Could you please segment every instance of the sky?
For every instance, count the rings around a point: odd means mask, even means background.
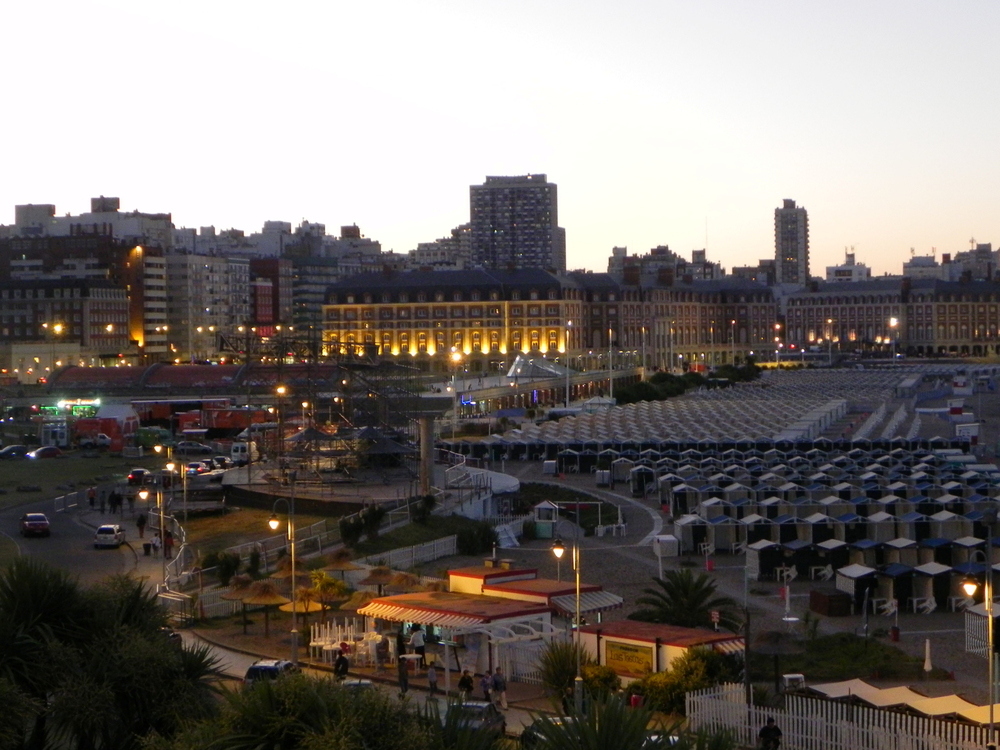
[[[171,213],[176,226],[258,231],[267,220],[324,222],[330,234],[351,223],[397,253],[442,236],[469,219],[469,187],[490,175],[546,174],[559,188],[559,224],[567,230],[567,266],[605,271],[612,247],[624,246],[634,255],[664,244],[685,257],[702,247],[727,269],[774,256],[773,211],[788,197],[809,211],[811,273],[841,262],[849,248],[877,274],[898,273],[908,256],[967,251],[972,240],[1000,245],[1000,82],[995,43],[1000,27],[1000,3],[990,0],[942,2],[731,0],[571,0],[323,2],[53,0],[7,6],[0,66],[4,98],[0,223],[13,223],[15,204],[54,203],[59,214],[87,212],[91,196],[118,196],[123,210]]]

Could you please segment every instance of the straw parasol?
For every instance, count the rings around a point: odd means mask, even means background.
[[[350,552],[345,549],[341,549],[331,555],[329,564],[322,569],[335,572],[340,572],[341,576],[341,580],[345,580],[345,573],[349,571],[363,570],[364,568],[350,561]]]
[[[343,611],[351,611],[356,612],[368,604],[378,596],[369,591],[357,591],[345,602],[338,608]]]
[[[393,575],[389,583],[386,587],[386,592],[391,594],[420,592],[427,590],[418,576],[412,573],[400,572]]]
[[[248,593],[253,580],[248,574],[239,574],[232,577],[230,581],[231,589],[221,594],[220,598],[227,600],[241,602],[241,611],[244,636],[246,635],[248,622],[246,615],[246,604],[243,600]]]
[[[358,582],[358,585],[371,586],[378,586],[378,595],[382,596],[385,585],[392,583],[394,575],[388,567],[380,566],[370,570],[368,576]]]
[[[269,637],[269,607],[288,603],[290,600],[279,593],[273,581],[261,580],[253,583],[248,589],[247,593],[242,600],[243,604],[263,606],[265,615],[265,638]]]

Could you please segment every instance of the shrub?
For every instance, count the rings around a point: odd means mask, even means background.
[[[581,667],[581,675],[587,693],[593,695],[613,693],[621,689],[621,678],[607,665],[589,664]]]
[[[256,579],[260,577],[261,557],[261,552],[257,549],[253,549],[250,553],[247,566],[247,572],[251,577]]]
[[[412,518],[414,522],[422,525],[426,525],[436,504],[436,498],[432,495],[426,495],[418,498],[413,504],[411,511]]]
[[[231,552],[223,552],[218,554],[216,565],[217,573],[219,581],[222,586],[228,586],[231,579],[238,571],[241,564],[241,560],[238,554]]]
[[[345,545],[349,547],[356,547],[364,531],[364,521],[358,514],[341,518],[339,522],[339,526],[342,540]]]
[[[491,525],[485,522],[480,522],[469,528],[459,531],[456,542],[458,553],[462,555],[475,555],[492,551],[493,547],[498,541],[497,533]]]
[[[591,658],[585,649],[570,641],[550,641],[543,652],[539,664],[543,686],[552,698],[561,698],[572,691],[576,675],[578,660],[581,665],[581,676],[583,676],[584,669],[592,664]]]
[[[690,691],[709,687],[713,684],[705,649],[689,649],[686,653],[674,661],[669,671],[652,673],[629,685],[629,693],[645,695],[645,706],[649,709],[677,715],[685,715],[685,694]]]
[[[369,540],[374,540],[378,538],[380,526],[387,512],[383,506],[379,505],[371,505],[363,510],[360,515],[364,532]]]

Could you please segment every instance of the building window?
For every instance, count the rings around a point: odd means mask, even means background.
[[[409,353],[409,333],[401,333],[400,336],[400,351],[403,353]]]
[[[480,332],[476,331],[472,333],[472,350],[475,352],[481,352],[481,336]]]
[[[424,354],[427,350],[427,335],[424,333],[420,333],[418,336],[418,351]]]
[[[500,347],[499,336],[499,332],[490,332],[490,352],[498,352]]]

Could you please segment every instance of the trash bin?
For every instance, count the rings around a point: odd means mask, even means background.
[[[633,708],[638,708],[643,705],[644,697],[639,694],[632,694],[629,699],[630,701],[630,706]]]
[[[893,642],[899,642],[900,638],[900,630],[898,626],[891,626],[889,630],[890,640]]]
[[[144,556],[151,556],[151,549],[152,545],[148,542],[144,542],[142,546],[143,546],[143,552]]]

